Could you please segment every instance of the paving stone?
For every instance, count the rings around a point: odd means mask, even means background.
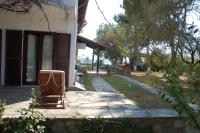
[[[65,105],[65,109],[35,109],[35,110],[39,111],[45,115],[47,117],[64,118],[83,117],[81,116],[91,117],[95,117],[99,116],[108,118],[117,117],[124,118],[122,117],[137,118],[143,118],[148,117],[146,118],[157,117],[176,117],[178,116],[176,112],[172,110],[168,109],[141,109],[123,95],[119,93],[107,92],[102,92],[80,91],[68,91],[67,93],[66,91]],[[28,108],[30,101],[28,96],[31,92],[31,87],[24,89],[15,88],[11,89],[0,89],[0,94],[1,98],[7,100],[5,101],[9,101],[6,106],[6,108],[3,115],[3,118],[10,117],[18,117],[20,113],[16,112],[21,108]],[[24,95],[26,96],[22,96],[22,94]]]

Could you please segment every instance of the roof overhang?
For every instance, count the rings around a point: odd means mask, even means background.
[[[105,50],[107,47],[106,46],[102,44],[89,39],[79,35],[77,35],[77,42],[82,43],[86,43],[86,46],[91,48],[94,49],[98,49],[99,48],[101,50]]]

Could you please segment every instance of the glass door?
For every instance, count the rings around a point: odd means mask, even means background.
[[[45,70],[51,70],[52,68],[52,57],[53,43],[53,37],[50,35],[45,35],[43,39],[43,43],[42,58],[42,69]]]
[[[37,40],[37,36],[33,34],[28,34],[27,43],[27,59],[26,74],[26,82],[35,82],[37,78],[36,77],[36,71],[37,73],[36,66],[36,54]]]
[[[52,35],[49,33],[40,32],[30,31],[25,31],[24,45],[23,52],[24,59],[23,62],[23,84],[37,84],[37,79],[38,74],[41,69],[46,70],[51,70],[52,68],[52,60],[53,42],[53,35]]]

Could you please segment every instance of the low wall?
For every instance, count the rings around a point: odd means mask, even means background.
[[[117,133],[125,132],[138,133],[184,133],[185,131],[185,127],[182,121],[177,118],[119,118],[121,119],[113,118],[92,118],[88,119],[84,118],[69,118],[67,119],[48,119],[47,121],[47,125],[46,129],[48,133],[60,133],[65,132],[78,133],[82,133],[87,132],[85,133],[92,132],[97,133],[102,131],[108,133],[114,132]]]

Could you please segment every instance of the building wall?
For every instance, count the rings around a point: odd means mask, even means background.
[[[31,9],[29,13],[25,14],[18,14],[1,9],[0,12],[0,29],[2,29],[2,51],[1,74],[1,85],[4,85],[5,69],[5,36],[6,38],[5,31],[6,29],[21,30],[45,31],[51,32],[66,33],[71,34],[70,59],[70,63],[69,61],[70,66],[69,75],[70,73],[69,87],[73,87],[75,62],[76,37],[77,29],[77,0],[66,0],[66,2],[69,2],[69,7],[66,8],[68,9],[59,8],[56,6],[49,5],[44,7],[44,11],[46,14],[48,18],[50,27],[48,29],[48,24],[44,16],[44,14],[39,8],[35,6]]]

